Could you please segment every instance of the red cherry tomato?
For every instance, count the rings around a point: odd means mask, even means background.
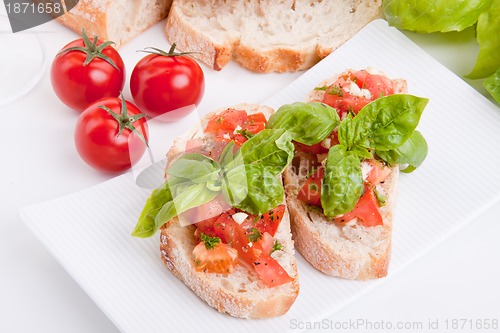
[[[100,100],[92,104],[82,112],[77,122],[74,137],[76,148],[82,159],[91,166],[101,171],[114,172],[123,172],[139,161],[146,149],[146,143],[148,139],[148,127],[144,116],[135,105],[121,98],[114,97]]]
[[[125,66],[118,52],[111,46],[112,42],[102,42],[96,38],[91,42],[83,30],[81,39],[74,40],[62,48],[53,61],[51,68],[51,81],[54,91],[60,100],[69,107],[80,112],[92,103],[102,98],[109,97],[117,97],[123,88],[125,81]]]
[[[204,92],[204,75],[202,69],[194,59],[181,53],[174,53],[175,43],[168,53],[157,49],[152,49],[151,53],[140,60],[136,65],[131,75],[130,84],[131,93],[135,102],[139,108],[151,118],[157,118],[163,121],[174,121],[183,117],[195,109],[202,99]]]

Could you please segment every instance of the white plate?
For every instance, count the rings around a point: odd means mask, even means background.
[[[282,332],[291,330],[291,321],[311,321],[326,318],[375,287],[385,282],[426,252],[472,220],[481,212],[500,199],[500,151],[497,146],[500,141],[500,114],[498,108],[456,76],[425,53],[395,29],[388,27],[385,21],[380,20],[372,23],[344,45],[281,92],[264,103],[274,107],[300,100],[323,79],[349,68],[361,69],[370,66],[382,70],[392,77],[407,78],[410,93],[430,98],[419,127],[429,143],[429,155],[423,166],[413,174],[401,176],[395,215],[392,261],[388,278],[368,282],[350,281],[328,277],[315,270],[297,254],[301,287],[299,296],[289,312],[282,317],[266,320],[241,320],[216,312],[197,297],[165,268],[160,260],[157,236],[147,240],[132,238],[130,234],[149,192],[137,186],[131,173],[121,176],[99,185],[68,196],[22,209],[21,217],[74,278],[123,332],[192,332],[199,331],[238,332],[263,331]]]

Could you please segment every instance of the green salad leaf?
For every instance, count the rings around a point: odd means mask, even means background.
[[[385,17],[389,24],[397,28],[402,29],[419,32],[439,32],[460,31],[472,25],[477,21],[480,14],[486,10],[493,0],[383,0],[383,12]]]
[[[284,105],[277,110],[270,118],[266,128],[275,129],[283,129],[291,133],[293,140],[307,145],[311,145],[319,142],[326,138],[338,125],[340,121],[339,117],[335,109],[325,104],[316,102],[305,103],[300,102]]]
[[[492,2],[488,9],[480,15],[477,24],[476,31],[477,41],[480,47],[479,54],[474,68],[471,73],[466,76],[471,79],[475,79],[484,78],[493,74],[500,68],[500,1],[497,0]]]

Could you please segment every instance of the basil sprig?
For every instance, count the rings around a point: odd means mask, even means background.
[[[322,186],[321,201],[325,215],[334,216],[351,211],[355,206],[363,192],[363,182],[361,168],[361,160],[372,158],[376,155],[388,163],[408,165],[404,172],[411,172],[422,163],[427,154],[427,143],[421,134],[415,130],[428,100],[427,99],[405,94],[397,94],[379,98],[363,107],[355,117],[350,114],[340,122],[336,110],[321,103],[295,103],[283,106],[269,118],[268,128],[287,129],[295,141],[309,145],[316,144],[329,136],[334,129],[338,127],[338,136],[339,144],[330,148],[325,165],[325,175]]]
[[[405,170],[410,173],[423,162],[427,153],[427,143],[421,134],[416,129],[423,111],[429,100],[427,99],[405,94],[397,94],[379,98],[363,107],[355,117],[349,116],[340,123],[338,132],[339,144],[330,148],[325,167],[325,176],[322,187],[321,200],[325,215],[330,217],[351,211],[355,206],[363,192],[363,180],[361,174],[361,159],[371,158],[375,155],[389,163],[404,164],[410,164]]]
[[[161,226],[176,216],[190,209],[211,201],[218,196],[222,194],[231,206],[241,209],[251,214],[262,214],[277,206],[283,201],[284,191],[280,180],[277,176],[281,173],[292,160],[294,152],[291,135],[283,129],[272,130],[268,129],[260,132],[244,143],[238,151],[234,152],[234,142],[229,143],[222,152],[218,162],[202,154],[185,154],[174,161],[167,171],[168,179],[161,187],[153,191],[145,205],[132,235],[138,237],[149,237],[155,234]]]

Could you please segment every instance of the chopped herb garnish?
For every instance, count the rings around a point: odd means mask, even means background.
[[[315,87],[314,90],[322,91],[326,91],[329,87],[330,86],[323,86],[321,87]]]
[[[217,123],[219,124],[222,123],[222,119],[223,121],[222,117],[219,117],[216,122]]]
[[[236,131],[236,133],[241,134],[243,136],[247,139],[249,139],[253,137],[255,135],[247,129],[240,129]]]
[[[204,243],[207,250],[213,249],[215,246],[221,242],[221,239],[218,237],[212,237],[203,233],[201,233],[200,237],[202,242]]]
[[[271,254],[272,253],[276,251],[279,251],[283,249],[283,245],[282,244],[277,241],[279,240],[275,240],[272,250]]]
[[[382,194],[375,188],[374,189],[374,193],[377,200],[380,206],[381,207],[382,207],[386,204],[387,198],[386,196]]]
[[[343,91],[339,86],[331,86],[331,88],[332,89],[328,90],[328,94],[335,95],[341,97],[343,97],[344,92]]]
[[[251,232],[248,236],[249,240],[254,243],[258,241],[258,240],[262,238],[262,234],[260,232],[257,228],[253,228],[250,230]]]

